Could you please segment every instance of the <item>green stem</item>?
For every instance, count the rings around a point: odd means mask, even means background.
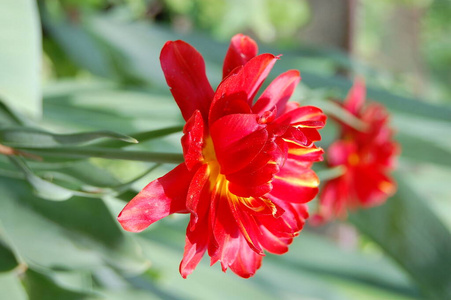
[[[346,171],[346,167],[344,166],[337,166],[335,167],[334,167],[318,171],[317,172],[317,176],[319,177],[320,181],[328,181],[335,178],[342,176]]]

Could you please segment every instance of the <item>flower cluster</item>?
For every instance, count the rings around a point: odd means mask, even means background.
[[[173,213],[190,213],[190,220],[187,228],[185,249],[179,272],[184,278],[191,273],[207,251],[211,259],[211,265],[219,261],[224,272],[229,268],[239,276],[246,277],[252,276],[260,266],[264,251],[279,254],[286,253],[289,245],[302,228],[308,215],[306,203],[314,198],[318,191],[319,180],[311,168],[313,162],[322,160],[323,150],[313,144],[321,138],[317,130],[324,126],[326,117],[318,107],[304,106],[288,101],[300,79],[299,71],[291,70],[278,76],[257,98],[256,94],[279,57],[271,54],[257,55],[257,44],[248,37],[240,34],[233,37],[225,58],[223,69],[223,80],[214,92],[206,77],[204,59],[192,46],[180,40],[167,42],[161,52],[160,61],[166,80],[186,122],[182,143],[185,161],[163,177],[151,182],[123,208],[118,219],[125,230],[137,232],[141,231],[156,221]]]
[[[335,217],[346,217],[347,209],[366,208],[376,206],[385,202],[396,190],[396,184],[389,174],[394,167],[396,158],[399,152],[399,145],[393,141],[393,131],[388,125],[388,113],[381,104],[374,103],[364,106],[366,90],[363,80],[356,80],[346,100],[343,104],[343,108],[360,120],[364,127],[362,132],[341,122],[341,137],[327,148],[327,162],[330,167],[343,167],[342,175],[327,182],[321,192],[319,204],[319,213],[312,218],[313,223],[320,223],[330,220]]]

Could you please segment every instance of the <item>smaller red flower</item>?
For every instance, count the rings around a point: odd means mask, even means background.
[[[366,90],[363,80],[356,80],[342,107],[359,119],[365,126],[364,130],[360,131],[341,122],[341,138],[334,142],[327,151],[327,162],[330,167],[343,167],[344,171],[342,175],[327,182],[322,190],[319,200],[319,212],[311,219],[314,224],[320,224],[336,217],[346,217],[347,209],[368,208],[382,204],[396,192],[396,184],[389,174],[395,167],[395,161],[400,148],[392,139],[393,131],[388,125],[389,114],[381,104],[374,103],[364,106]]]

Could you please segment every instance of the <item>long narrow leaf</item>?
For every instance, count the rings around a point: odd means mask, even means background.
[[[397,178],[398,184],[398,192],[385,205],[353,214],[350,219],[358,228],[361,232],[365,234],[375,242],[383,249],[407,271],[428,299],[451,299],[451,233],[441,222],[438,218],[418,196],[401,178]]]
[[[41,33],[36,2],[27,0],[2,0],[0,3],[0,39],[1,43],[0,52],[0,96],[12,107],[34,117],[40,117],[42,111],[40,89],[41,80],[40,76],[41,70]]]
[[[178,132],[182,131],[183,130],[183,126],[171,126],[173,127],[168,127],[166,128],[148,131],[135,133],[134,133],[129,136],[132,136],[140,143],[168,135]],[[130,145],[119,141],[106,141],[102,142],[96,143],[93,145],[95,146],[105,147],[118,148]]]
[[[141,151],[127,151],[116,149],[89,147],[57,147],[53,148],[42,148],[38,149],[28,148],[19,148],[29,153],[41,156],[63,157],[68,158],[84,158],[95,157],[109,159],[116,159],[138,161],[164,163],[170,163],[177,164],[183,162],[183,155],[176,153],[165,153]]]
[[[67,145],[75,145],[90,142],[97,139],[106,138],[119,140],[130,143],[137,143],[138,141],[131,137],[121,134],[109,131],[98,131],[70,134],[56,134],[35,128],[17,127],[15,128],[8,128],[0,129],[0,143],[13,147],[19,147],[40,148]]]

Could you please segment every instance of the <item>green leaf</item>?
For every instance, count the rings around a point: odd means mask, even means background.
[[[148,131],[181,124],[183,120],[175,102],[171,97],[169,91],[162,92],[153,90],[136,90],[120,89],[116,86],[94,81],[90,84],[74,81],[53,83],[46,86],[44,101],[44,113],[46,125],[71,130],[89,130],[106,129],[123,133]]]
[[[172,300],[169,298],[161,298],[151,293],[144,291],[136,289],[116,290],[112,289],[107,289],[95,291],[101,296],[95,296],[87,298],[90,300],[106,300],[104,299],[113,300],[122,300],[126,299],[141,300],[157,300],[161,299],[168,300]]]
[[[95,157],[109,159],[116,159],[138,161],[148,162],[167,163],[178,164],[184,161],[183,155],[176,153],[165,153],[142,151],[128,151],[115,149],[96,147],[65,147],[43,148],[36,149],[32,148],[18,147],[17,148],[36,155],[43,156],[74,158],[84,158]]]
[[[340,165],[340,166],[333,167],[329,168],[321,169],[317,171],[316,171],[318,178],[319,176],[320,181],[327,181],[338,177],[343,175],[346,171],[346,169],[345,167]]]
[[[81,28],[75,23],[70,22],[66,19],[65,12],[61,10],[59,11],[50,13],[46,6],[51,6],[46,2],[40,2],[41,19],[42,19],[43,26],[47,31],[57,42],[75,63],[87,69],[93,73],[100,76],[114,76],[114,71],[113,67],[110,63],[107,55],[104,55],[99,43],[85,30]],[[102,49],[105,51],[108,49]]]
[[[0,96],[9,105],[15,109],[35,118],[40,117],[42,113],[40,89],[41,80],[40,76],[41,68],[41,40],[39,18],[35,1],[29,0],[1,0],[0,5],[0,67]]]
[[[21,170],[22,170],[27,180],[33,188],[36,195],[44,199],[56,201],[63,201],[68,199],[74,196],[80,196],[94,198],[98,198],[105,195],[109,194],[113,194],[117,193],[110,189],[105,189],[91,188],[92,191],[82,191],[70,189],[51,182],[43,179],[36,175],[31,171],[23,160],[17,157],[10,157],[10,160]],[[118,187],[122,188],[122,185]]]
[[[163,220],[139,235],[144,251],[153,260],[152,269],[143,276],[128,278],[134,286],[152,291],[157,287],[174,299],[189,297],[196,298],[196,293],[201,289],[206,298],[224,299],[239,298],[244,294],[250,298],[267,299],[298,299],[301,295],[307,299],[311,298],[341,300],[350,299],[349,295],[353,292],[356,299],[410,299],[415,293],[404,274],[382,257],[368,257],[356,251],[344,250],[318,236],[308,232],[303,232],[294,241],[288,253],[281,256],[275,256],[268,254],[263,260],[262,266],[255,276],[244,281],[229,270],[226,274],[222,274],[218,265],[210,267],[206,258],[199,264],[194,272],[186,279],[182,279],[177,270],[183,254],[183,244],[185,240],[184,227],[189,220],[181,217],[174,220]],[[157,276],[151,276],[150,271],[155,272]],[[378,296],[370,297],[373,293]]]
[[[165,128],[131,134],[139,143],[147,141],[168,135],[178,132],[182,131],[183,130],[183,126],[173,126],[171,127]],[[95,146],[108,147],[116,147],[120,148],[121,147],[128,146],[128,144],[126,144],[116,141],[103,141],[105,142],[100,142],[95,144]]]
[[[50,277],[38,272],[31,269],[28,269],[23,280],[23,282],[30,300],[61,300],[59,299],[76,300],[87,299],[88,294],[83,292],[73,291],[60,286]]]
[[[73,270],[94,270],[104,265],[109,265],[128,273],[136,273],[141,272],[148,267],[148,263],[140,252],[140,247],[121,231],[117,222],[103,201],[98,199],[75,197],[63,202],[52,202],[35,197],[23,181],[1,177],[0,183],[0,193],[2,197],[2,208],[0,212],[0,218],[4,229],[3,231],[17,256],[22,258],[27,265],[50,269]]]
[[[441,166],[451,167],[451,158],[450,160],[451,153],[450,149],[444,147],[436,143],[430,142],[420,138],[414,137],[410,135],[400,133],[396,136],[396,140],[401,144],[401,156],[410,160],[417,162],[423,162],[432,163]]]
[[[35,192],[39,197],[50,200],[59,201],[66,200],[70,198],[74,195],[74,192],[70,190],[52,183],[41,178],[33,174],[33,172],[28,168],[23,160],[19,158],[11,156],[10,159],[17,167],[23,171],[26,178],[33,188]]]
[[[366,127],[366,124],[349,112],[337,104],[331,101],[320,101],[318,100],[314,103],[323,110],[325,114],[329,115],[358,130],[364,131]]]
[[[12,272],[8,273],[0,273],[0,299],[15,300],[29,300],[26,294],[25,290],[20,281],[17,275]]]
[[[36,128],[31,128],[20,127],[16,128],[8,128],[0,129],[0,143],[13,147],[18,147],[41,148],[66,145],[77,145],[103,138],[113,139],[123,141],[129,143],[139,143],[136,139],[125,135],[109,131],[98,131],[70,134],[55,134]]]
[[[19,116],[19,115],[12,111],[12,109],[8,107],[2,99],[0,99],[0,126],[1,126],[21,125],[25,123],[24,122]]]
[[[367,99],[374,100],[384,104],[388,109],[413,115],[425,117],[435,120],[450,121],[451,119],[451,108],[447,106],[430,104],[424,101],[410,97],[396,95],[388,91],[381,89],[367,86]],[[347,94],[352,85],[350,80],[340,76],[329,76],[320,75],[309,72],[303,72],[302,81],[304,83],[311,88],[321,88],[325,87],[338,89],[343,97]],[[281,60],[282,64],[276,64],[276,69],[280,70],[287,67],[293,68],[293,64],[288,60]]]
[[[398,191],[396,195],[387,201],[385,205],[367,210],[363,210],[351,215],[350,219],[358,228],[363,233],[373,240],[407,271],[426,297],[430,299],[451,299],[451,273],[448,268],[451,264],[451,233],[416,193],[398,176]]]
[[[12,251],[0,240],[0,272],[4,272],[9,271],[17,267],[18,263]]]

